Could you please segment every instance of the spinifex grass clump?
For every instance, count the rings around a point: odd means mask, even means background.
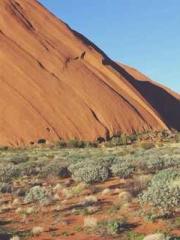
[[[161,171],[153,177],[147,190],[143,192],[140,196],[140,203],[144,206],[149,206],[148,210],[148,212],[150,208],[150,211],[155,212],[157,216],[162,216],[171,215],[178,211],[180,204],[180,174],[179,170],[169,169]]]

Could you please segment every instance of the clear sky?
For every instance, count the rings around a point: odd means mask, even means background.
[[[80,32],[90,39],[104,51],[113,59],[130,65],[137,68],[144,73],[151,77],[152,79],[162,83],[180,93],[180,0],[38,0],[56,15],[67,23],[74,29]]]

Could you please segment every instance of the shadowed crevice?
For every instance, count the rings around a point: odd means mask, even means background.
[[[180,131],[180,100],[176,98],[161,87],[154,84],[149,81],[140,81],[140,79],[136,79],[130,74],[122,67],[118,64],[112,60],[100,49],[92,42],[85,37],[81,34],[71,29],[76,37],[77,37],[84,43],[88,46],[91,46],[103,56],[102,64],[106,66],[110,66],[114,69],[126,79],[144,98],[152,107],[159,115],[162,121],[166,124],[168,128],[174,129]]]
[[[167,92],[166,90],[161,87],[154,84],[149,81],[140,81],[140,79],[136,79],[129,74],[125,69],[115,63],[112,65],[116,64],[117,70],[119,72],[125,77],[127,78],[127,79],[140,93],[150,104],[159,114],[161,118],[166,124],[168,127],[176,130],[180,131],[180,100],[176,98],[172,95]]]

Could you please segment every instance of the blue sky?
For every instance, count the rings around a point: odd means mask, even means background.
[[[38,0],[56,15],[67,23],[73,28],[83,34],[91,40],[109,55],[113,59],[130,65],[137,68],[152,78],[152,79],[162,83],[180,93],[180,0]]]

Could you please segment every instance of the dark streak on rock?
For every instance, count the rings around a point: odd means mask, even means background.
[[[86,54],[85,50],[81,55],[81,59],[84,59]]]
[[[16,15],[17,20],[25,27],[30,31],[35,31],[35,29],[31,22],[28,20],[24,13],[23,9],[20,4],[15,1],[13,1],[11,0],[10,3],[9,8],[11,12],[15,17]]]
[[[45,39],[46,42],[51,48],[56,49],[55,47],[50,41],[46,40]]]
[[[43,46],[45,50],[49,52],[49,49],[46,44],[42,41],[40,41],[41,45]]]
[[[38,65],[43,69],[45,69],[44,65],[38,60],[37,61]]]

